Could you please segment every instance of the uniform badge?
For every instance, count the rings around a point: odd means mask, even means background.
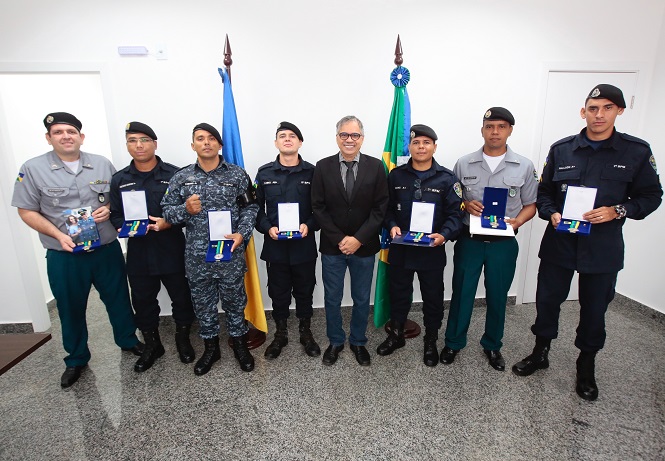
[[[459,198],[462,198],[462,190],[461,186],[459,182],[456,182],[453,187],[455,192]]]
[[[24,173],[20,172],[19,172],[17,177],[16,180],[18,182],[22,182],[22,181],[24,177]],[[654,164],[654,169],[655,167],[655,162]],[[652,157],[653,159],[653,156]]]
[[[131,121],[130,123],[127,123],[126,128],[126,130],[129,130],[131,125]]]
[[[539,178],[539,177],[536,170],[534,168],[533,174],[534,172],[534,177],[538,182]]]
[[[54,121],[54,117],[50,115],[48,117],[47,115],[46,122],[50,124]]]
[[[561,187],[561,192],[566,192],[567,190],[567,184],[562,184]]]
[[[595,98],[599,96],[600,94],[600,90],[597,88],[595,88],[590,95],[591,98]]]
[[[491,114],[491,110],[489,110],[485,113],[485,117],[486,119],[490,117],[492,113]]]
[[[98,196],[98,200],[100,203],[104,203],[105,202],[105,198],[103,194],[104,193],[99,193]]]
[[[415,133],[416,132],[412,131],[410,133],[410,138],[414,138],[415,137]]]
[[[649,162],[652,167],[657,174],[657,168],[655,159],[654,155],[651,155]]]
[[[517,189],[513,187],[512,186],[509,190],[509,195],[511,198],[516,196],[517,192]]]

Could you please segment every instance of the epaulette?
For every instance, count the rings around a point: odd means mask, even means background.
[[[551,145],[551,149],[552,148],[558,145],[569,142],[576,138],[577,135],[573,135],[566,137],[557,141]]]
[[[259,167],[257,171],[261,171],[262,170],[273,166],[274,164],[274,162],[270,162],[270,163],[265,164],[260,167]]]
[[[630,135],[625,133],[622,133],[618,132],[617,134],[622,138],[628,141],[639,143],[644,145],[650,148],[650,144],[646,141],[636,137]]]

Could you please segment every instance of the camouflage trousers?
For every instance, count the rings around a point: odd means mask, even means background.
[[[226,314],[226,325],[229,336],[236,337],[244,335],[248,330],[244,317],[244,312],[247,302],[247,297],[244,285],[244,273],[235,278],[206,278],[189,281],[194,309],[200,325],[200,335],[204,340],[219,336],[220,329],[217,303],[221,300],[221,305]]]

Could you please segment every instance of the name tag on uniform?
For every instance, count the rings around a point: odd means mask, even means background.
[[[299,210],[299,203],[278,203],[278,240],[303,238],[299,231],[300,227]]]
[[[231,259],[231,248],[233,244],[233,240],[227,239],[225,236],[233,233],[232,230],[231,210],[209,210],[208,215],[209,239],[208,249],[206,255],[206,261],[210,262],[227,261]]]
[[[119,237],[123,238],[139,236],[143,236],[147,233],[149,221],[145,191],[141,190],[139,191],[122,191],[121,196],[123,204],[124,222],[119,234]]]

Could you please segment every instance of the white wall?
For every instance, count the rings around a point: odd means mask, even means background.
[[[490,105],[508,106],[518,120],[510,145],[521,154],[537,159],[532,147],[542,114],[539,99],[543,62],[635,63],[646,76],[637,92],[647,97],[639,109],[641,120],[665,102],[663,91],[656,91],[655,83],[665,77],[662,63],[656,64],[664,49],[662,36],[664,3],[645,0],[526,2],[516,0],[460,2],[433,0],[407,2],[392,0],[360,0],[349,4],[295,0],[280,2],[223,1],[193,2],[129,2],[97,3],[73,0],[65,5],[42,0],[4,5],[0,23],[0,64],[15,66],[47,66],[53,63],[102,63],[111,132],[110,141],[118,168],[130,161],[122,145],[124,124],[136,118],[153,126],[159,137],[159,154],[166,160],[183,166],[195,158],[189,146],[192,126],[203,120],[221,127],[222,87],[216,68],[222,66],[224,37],[228,32],[233,52],[232,76],[247,170],[253,177],[258,167],[274,158],[274,129],[281,119],[297,123],[305,137],[302,155],[312,162],[335,152],[334,123],[342,116],[353,112],[366,123],[365,153],[378,156],[383,148],[393,92],[388,76],[392,68],[396,35],[401,33],[405,63],[413,76],[408,87],[412,105],[412,122],[430,124],[440,136],[437,161],[451,168],[458,157],[478,148],[482,142],[479,131],[481,116]],[[624,281],[634,278],[635,291],[660,282],[655,270],[633,263],[621,275],[620,292]],[[168,60],[156,60],[154,56],[126,58],[117,55],[117,45],[144,45],[153,50],[158,43],[166,45]],[[658,132],[654,121],[635,134],[654,141]],[[663,227],[663,213],[650,219],[638,229]],[[322,284],[318,285],[314,303],[322,304]],[[658,299],[651,297],[642,301],[661,310]],[[628,252],[638,244],[628,230]],[[654,240],[652,245],[662,251],[663,244]],[[445,274],[450,287],[451,265]],[[649,84],[652,68],[654,87]]]

